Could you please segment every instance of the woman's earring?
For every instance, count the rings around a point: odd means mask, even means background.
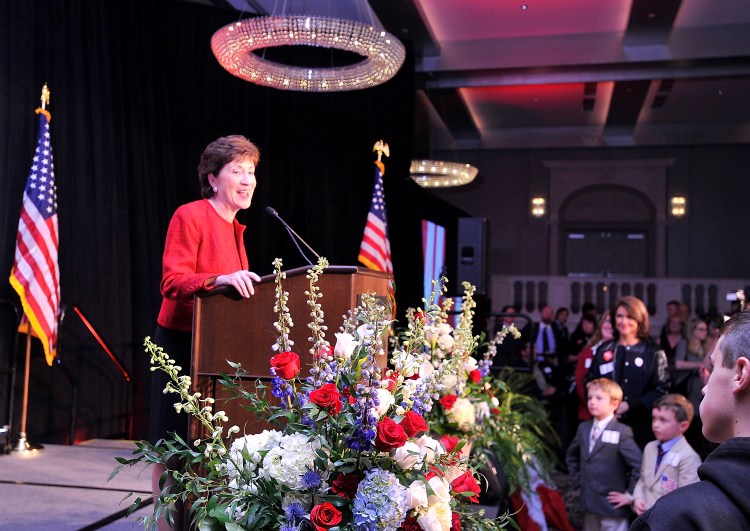
[[[218,188],[215,187],[212,189],[214,193],[217,193],[218,192]]]

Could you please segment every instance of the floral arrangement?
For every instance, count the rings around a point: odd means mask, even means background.
[[[531,474],[549,476],[554,454],[544,440],[551,429],[544,407],[539,401],[520,392],[524,384],[522,375],[507,374],[507,381],[493,377],[490,370],[498,347],[509,333],[520,338],[520,332],[513,326],[500,330],[486,346],[480,359],[474,356],[482,346],[481,336],[473,336],[474,295],[475,289],[471,284],[464,282],[463,304],[455,328],[449,324],[449,313],[454,304],[452,299],[442,297],[447,290],[445,277],[433,283],[433,290],[429,301],[424,300],[425,309],[409,309],[407,313],[408,327],[402,335],[404,345],[423,344],[421,376],[436,371],[443,374],[434,381],[434,407],[426,413],[425,418],[431,430],[442,436],[441,440],[446,448],[452,448],[459,444],[464,446],[463,454],[468,454],[470,450],[491,449],[498,457],[511,490],[529,488]],[[479,466],[481,453],[475,450],[471,463],[475,466]],[[402,351],[398,344],[393,354],[396,358]]]
[[[426,371],[423,321],[416,320],[401,349],[393,353],[394,367],[383,374],[376,360],[385,355],[382,340],[391,324],[388,310],[372,295],[363,294],[361,305],[350,311],[338,333],[333,348],[327,339],[317,280],[328,263],[324,258],[308,272],[309,288],[311,365],[308,377],[301,374],[301,360],[288,336],[293,322],[288,310],[281,260],[275,260],[277,337],[270,360],[271,387],[259,381],[249,387],[241,379],[245,372],[238,363],[230,363],[236,374],[221,379],[231,394],[275,428],[239,437],[237,425],[225,430],[228,420],[223,410],[214,412],[214,401],[190,390],[191,382],[162,349],[146,338],[145,344],[154,369],[166,371],[171,380],[164,392],[176,395],[175,409],[193,415],[203,427],[205,436],[189,443],[177,437],[155,443],[138,442],[132,459],[120,458],[116,471],[140,463],[172,463],[178,457],[183,464],[162,475],[162,491],[146,524],[153,528],[160,517],[170,518],[170,509],[179,499],[189,505],[193,521],[200,529],[255,530],[457,531],[461,529],[502,530],[508,519],[491,520],[469,507],[480,492],[479,480],[463,454],[464,442],[442,443],[431,436],[424,416],[432,410],[434,397],[445,387],[444,379],[456,373],[461,362],[449,360],[433,370]],[[136,499],[130,510],[138,508],[141,499]]]

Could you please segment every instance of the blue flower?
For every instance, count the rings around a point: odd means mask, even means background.
[[[393,473],[378,468],[374,468],[367,472],[366,476],[360,483],[354,499],[352,510],[354,528],[358,531],[395,531],[405,519],[406,513],[405,505],[407,489],[400,484],[397,478]]]
[[[305,488],[310,489],[314,489],[320,487],[322,480],[320,474],[314,470],[309,470],[303,474],[302,479],[302,483]]]
[[[304,507],[299,503],[293,502],[286,508],[285,512],[285,516],[288,521],[293,523],[298,521],[304,518],[307,513]]]

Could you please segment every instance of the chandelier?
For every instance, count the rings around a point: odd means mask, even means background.
[[[233,75],[256,84],[283,90],[310,92],[331,92],[363,89],[379,85],[391,79],[399,70],[405,60],[405,48],[397,38],[386,31],[365,0],[343,0],[324,2],[307,2],[291,0],[285,3],[285,14],[245,19],[225,26],[217,31],[211,39],[211,48],[220,65]],[[354,54],[358,60],[352,64],[319,66],[300,66],[268,59],[265,52],[273,47],[302,46],[336,50]]]
[[[431,160],[412,160],[410,168],[410,177],[419,185],[426,188],[453,187],[465,185],[470,183],[474,180],[478,173],[478,169],[470,164]]]

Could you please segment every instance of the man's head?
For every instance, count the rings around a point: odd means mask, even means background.
[[[515,319],[512,315],[507,315],[502,317],[502,321],[507,327],[514,323]],[[516,313],[515,307],[512,305],[506,305],[501,310],[503,313],[512,314]]]
[[[553,317],[553,308],[550,306],[544,306],[540,311],[540,319],[543,323],[548,324],[552,323]]]
[[[568,308],[564,307],[561,307],[556,311],[555,318],[556,321],[561,324],[565,324],[567,321],[569,316],[569,312]]]
[[[652,428],[655,438],[662,442],[666,442],[684,434],[688,428],[694,416],[694,409],[692,405],[683,395],[677,394],[668,394],[661,397],[654,402],[652,412]]]
[[[711,374],[707,383],[703,390],[704,397],[700,406],[700,414],[703,425],[703,434],[711,441],[720,443],[737,436],[750,436],[750,312],[739,312],[724,323],[717,343],[710,355],[707,365]]]
[[[666,304],[667,318],[668,319],[672,317],[677,317],[679,312],[680,302],[676,300],[671,300]]]
[[[587,406],[590,414],[597,420],[601,420],[613,414],[619,406],[623,398],[623,392],[621,387],[615,382],[606,378],[600,378],[591,381],[587,385],[587,395],[588,393]]]

